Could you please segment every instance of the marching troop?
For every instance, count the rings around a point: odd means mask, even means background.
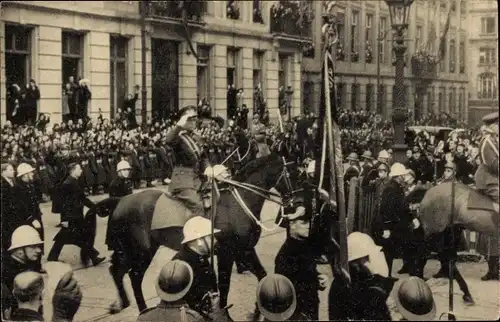
[[[3,318],[18,321],[43,321],[42,299],[44,287],[42,260],[44,252],[44,227],[39,203],[52,199],[52,213],[61,214],[60,230],[47,257],[47,261],[57,261],[64,244],[80,246],[82,264],[99,265],[104,259],[94,247],[95,218],[84,216],[84,207],[93,208],[95,203],[88,196],[105,193],[117,198],[132,194],[134,189],[153,186],[158,181],[167,186],[171,195],[196,215],[184,224],[182,248],[160,272],[155,285],[160,303],[139,313],[138,321],[230,321],[226,306],[221,308],[216,275],[210,260],[213,233],[216,240],[218,231],[202,214],[209,206],[203,195],[206,178],[213,169],[216,176],[229,177],[247,158],[254,159],[275,152],[301,164],[305,185],[314,176],[313,139],[318,126],[312,115],[272,127],[264,125],[256,114],[248,131],[234,122],[223,128],[217,119],[199,120],[196,106],[188,106],[179,111],[176,122],[154,122],[132,128],[125,122],[110,121],[101,117],[96,122],[80,120],[56,125],[50,130],[37,126],[17,127],[7,123],[2,130],[2,296]],[[414,244],[405,237],[404,226],[418,228],[416,192],[429,186],[455,180],[475,187],[498,204],[498,113],[485,117],[481,135],[465,131],[446,138],[433,138],[427,133],[419,133],[409,141],[405,162],[394,162],[390,143],[379,136],[363,137],[363,142],[352,143],[354,135],[348,131],[341,132],[347,162],[344,166],[344,178],[347,192],[352,178],[358,178],[364,187],[376,192],[378,202],[370,233],[352,232],[347,240],[350,280],[347,284],[339,275],[332,280],[317,271],[316,263],[322,263],[322,255],[310,241],[311,218],[306,195],[287,210],[287,236],[276,257],[274,273],[259,276],[254,312],[249,312],[248,321],[298,321],[319,319],[319,292],[330,287],[329,320],[390,320],[395,318],[387,305],[388,298],[392,297],[402,320],[426,320],[435,318],[436,306],[430,289],[423,279],[423,272],[415,270]],[[78,310],[83,296],[78,283],[69,272],[59,280],[52,299],[54,321],[71,321]],[[498,280],[498,240],[486,242],[482,254],[488,257],[488,272],[483,280]],[[405,264],[398,274],[408,274],[412,277],[398,280],[392,276],[392,261],[400,256]],[[443,268],[435,277],[444,277],[445,255],[440,258]]]

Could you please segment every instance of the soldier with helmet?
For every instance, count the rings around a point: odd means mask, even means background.
[[[409,208],[405,201],[405,183],[409,175],[409,171],[402,163],[394,163],[391,167],[389,175],[390,179],[383,189],[380,199],[380,205],[378,213],[372,224],[372,232],[375,240],[379,245],[383,246],[383,250],[385,254],[389,271],[389,277],[391,274],[393,260],[396,256],[400,240],[399,228],[403,225],[400,221],[402,214],[408,213]]]
[[[423,279],[416,277],[410,277],[409,279],[403,280],[399,280],[393,287],[391,294],[396,306],[398,313],[402,316],[402,320],[413,321],[433,321],[436,315],[436,305],[434,300],[432,291],[428,284]]]
[[[17,181],[13,193],[16,197],[13,202],[15,212],[19,218],[19,222],[22,224],[26,224],[30,225],[36,229],[40,235],[42,240],[44,239],[44,231],[42,217],[42,213],[40,209],[37,189],[34,184],[34,180],[35,168],[26,163],[21,163],[17,168]],[[43,271],[41,264],[41,258],[37,268],[39,272]]]
[[[176,159],[176,165],[173,171],[171,181],[169,188],[171,193],[186,206],[189,210],[198,215],[204,215],[204,209],[202,199],[199,194],[199,190],[201,186],[203,177],[203,173],[209,164],[208,159],[200,145],[198,137],[193,132],[197,123],[197,110],[196,106],[187,106],[179,111],[180,117],[177,123],[166,135],[166,144],[168,144],[177,152]]]
[[[360,175],[364,175],[369,173],[368,172],[372,169],[373,165],[373,161],[372,152],[368,150],[366,150],[361,157],[361,158],[363,161],[362,165],[361,166],[361,171]]]
[[[187,293],[184,298],[189,307],[206,317],[209,315],[210,307],[207,308],[206,302],[213,293],[217,292],[218,288],[216,275],[210,263],[212,224],[210,220],[200,216],[196,216],[188,220],[183,228],[183,235],[182,246],[179,252],[172,258],[175,260],[180,260],[189,264],[193,271],[193,283],[190,289]],[[214,234],[220,233],[220,229],[214,229]]]
[[[42,256],[43,243],[44,243],[39,234],[32,226],[24,225],[19,227],[12,233],[11,244],[7,252],[2,254],[2,280],[5,284],[8,290],[12,293],[13,287],[14,279],[19,273],[27,271],[36,271]],[[17,307],[17,303],[13,303],[16,307]]]
[[[348,258],[351,281],[350,286],[341,278],[334,278],[329,294],[329,320],[335,321],[342,320],[391,320],[390,312],[386,303],[394,284],[395,279],[388,277],[389,270],[380,247],[376,245],[370,236],[366,234],[358,232],[352,232],[347,238]]]
[[[452,162],[447,162],[444,167],[444,171],[443,175],[439,180],[438,178],[437,184],[440,184],[445,182],[449,182],[456,181],[456,165]]]
[[[108,189],[110,197],[122,197],[133,193],[133,182],[129,179],[132,169],[131,165],[127,161],[123,160],[117,164],[116,172],[117,170],[117,176],[111,183]]]
[[[157,293],[161,301],[157,306],[145,310],[140,313],[137,321],[159,322],[166,321],[180,321],[184,322],[195,321],[224,321],[225,317],[219,307],[216,295],[212,298],[211,313],[211,319],[205,318],[189,307],[189,305],[186,301],[185,297],[193,286],[194,278],[193,270],[189,264],[180,260],[172,260],[163,267],[160,272],[155,285]]]

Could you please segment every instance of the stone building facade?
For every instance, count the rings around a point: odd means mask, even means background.
[[[412,6],[409,21],[409,27],[406,33],[407,42],[407,67],[405,71],[405,80],[408,110],[414,117],[418,117],[430,111],[437,113],[448,112],[463,120],[467,118],[468,103],[466,94],[468,85],[467,56],[466,46],[468,42],[467,27],[467,11],[469,6],[466,0],[415,0]],[[386,118],[392,116],[392,104],[395,70],[392,64],[394,58],[391,41],[392,35],[389,11],[384,1],[369,1],[352,0],[348,1],[336,1],[334,12],[338,20],[339,43],[336,55],[336,77],[338,104],[348,110],[363,110],[376,111]],[[439,38],[445,25],[449,6],[453,6],[451,13],[450,26],[447,36],[445,57],[438,67],[437,74],[432,77],[424,95],[419,97],[416,89],[419,79],[412,73],[411,58],[418,50],[426,47],[427,51],[436,52],[439,47]],[[316,99],[308,101],[304,97],[304,105],[313,105],[317,107],[319,103],[321,56],[321,14],[317,14],[314,26],[319,26],[315,30],[316,49],[314,58],[304,58],[303,67],[303,93],[313,92]],[[324,5],[317,9],[324,10]]]
[[[185,37],[181,21],[165,14],[150,16],[146,19],[146,36],[147,115],[172,111],[189,104],[196,104],[199,98],[209,99],[214,113],[226,117],[227,89],[230,82],[245,91],[243,102],[250,108],[253,104],[252,91],[260,83],[272,118],[277,113],[279,85],[291,86],[293,93],[291,99],[292,115],[299,115],[302,98],[301,74],[302,66],[302,46],[311,43],[311,38],[270,32],[270,11],[273,1],[207,1],[200,23],[190,24],[191,39],[200,59],[195,58]],[[43,1],[10,1],[2,4],[0,26],[1,92],[12,83],[26,84],[30,78],[37,80],[41,93],[38,112],[51,113],[53,122],[61,122],[62,88],[70,76],[88,79],[92,93],[89,111],[91,117],[96,117],[100,112],[109,117],[113,117],[121,106],[126,95],[135,91],[136,85],[141,85],[142,66],[141,55],[141,15],[138,1]],[[6,120],[6,95],[1,95],[1,120]],[[228,4],[239,10],[238,19],[228,17]],[[254,22],[255,8],[262,13],[263,22]],[[142,104],[139,99],[136,108],[139,116]]]
[[[468,61],[470,81],[469,84],[469,123],[474,125],[481,124],[482,117],[487,114],[498,110],[499,106],[498,79],[498,2],[493,0],[472,0],[470,4],[470,10],[468,28],[469,35],[468,52]]]

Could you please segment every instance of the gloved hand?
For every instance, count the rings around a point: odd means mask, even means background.
[[[197,116],[192,113],[189,113],[189,112],[185,114],[178,120],[177,125],[178,126],[182,128],[184,128],[186,125],[189,119],[195,116]]]
[[[74,316],[78,310],[80,306],[82,298],[82,294],[79,286],[77,282],[73,277],[73,272],[67,272],[61,279],[58,283],[52,299],[53,311],[53,321],[61,320],[65,320],[72,321]]]
[[[32,223],[32,224],[35,229],[39,229],[41,228],[41,224],[39,220],[34,220]]]

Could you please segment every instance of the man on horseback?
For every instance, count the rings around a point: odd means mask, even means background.
[[[483,121],[485,125],[485,131],[479,147],[479,155],[481,162],[475,174],[474,180],[475,179],[477,190],[486,196],[487,196],[494,202],[498,204],[499,202],[499,182],[498,178],[499,172],[499,142],[498,138],[499,132],[498,122],[500,113],[496,112],[483,117]]]
[[[194,132],[197,122],[197,110],[196,106],[186,106],[179,111],[180,118],[176,125],[167,133],[165,140],[177,153],[176,158],[176,165],[173,171],[170,186],[170,192],[190,210],[197,215],[204,215],[204,210],[203,203],[199,193],[203,178],[203,173],[206,167],[209,166],[209,161],[199,144],[199,139]]]
[[[485,125],[484,134],[479,146],[479,153],[480,163],[474,177],[477,189],[482,194],[489,197],[496,205],[496,210],[498,213],[499,193],[499,183],[498,179],[499,171],[499,142],[498,137],[499,133],[498,122],[500,113],[496,112],[483,117],[483,121]],[[488,271],[486,275],[481,278],[483,281],[499,279],[499,244],[498,235],[495,237],[489,237],[480,235],[478,239],[478,244],[487,244],[487,249],[481,249],[484,247],[479,247],[480,253],[488,257]]]

